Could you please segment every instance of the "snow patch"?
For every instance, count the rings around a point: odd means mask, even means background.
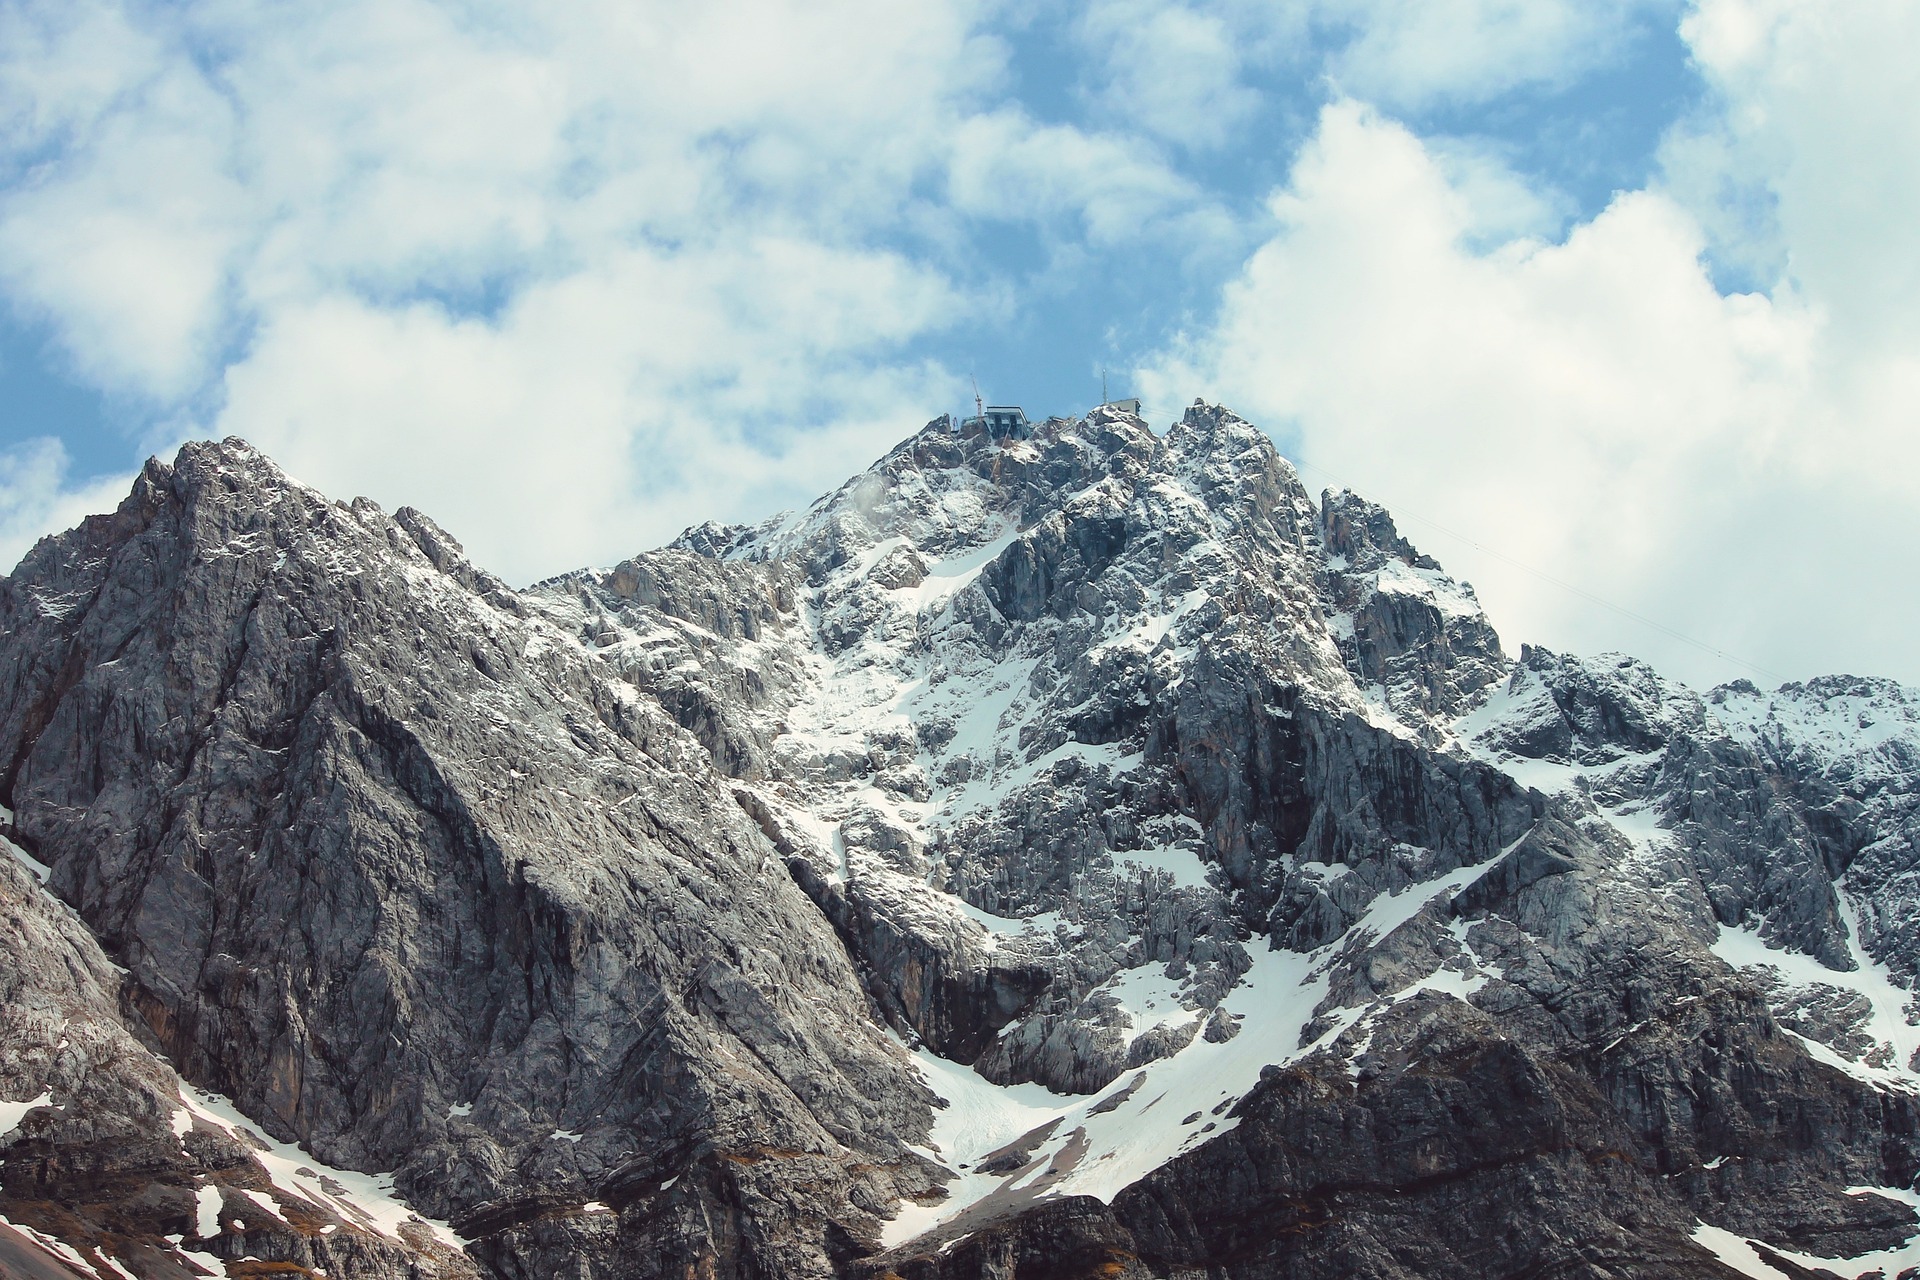
[[[40,884],[46,884],[51,874],[51,868],[34,858],[18,845],[4,836],[0,836],[0,843]],[[5,820],[10,822],[11,818],[10,812]]]
[[[999,1086],[922,1048],[912,1054],[931,1090],[950,1104],[936,1113],[931,1147],[923,1153],[957,1173],[946,1199],[930,1206],[907,1202],[883,1231],[883,1245],[896,1246],[977,1210],[1056,1196],[1090,1195],[1106,1201],[1166,1161],[1238,1125],[1230,1107],[1257,1083],[1264,1067],[1295,1062],[1331,1043],[1363,1016],[1365,1008],[1337,1009],[1318,1038],[1302,1045],[1300,1037],[1326,993],[1333,954],[1347,941],[1345,937],[1309,954],[1273,950],[1253,955],[1253,966],[1219,1005],[1223,1015],[1239,1024],[1239,1034],[1219,1044],[1198,1036],[1178,1053],[1126,1074],[1101,1094],[1089,1097],[1057,1095],[1035,1084]],[[1354,928],[1383,938],[1439,898],[1456,893],[1496,863],[1501,854],[1375,902]],[[1163,1008],[1146,1009],[1147,1001],[1171,1000],[1169,980],[1142,965],[1117,985],[1145,1014],[1160,1016]],[[990,1154],[1049,1124],[1018,1169],[982,1174],[976,1167]],[[1442,970],[1398,996],[1431,989],[1465,997],[1486,981],[1485,975]]]
[[[284,1223],[285,1219],[278,1204],[268,1194],[255,1190],[242,1188],[241,1193],[250,1199],[274,1220]]]
[[[1711,952],[1736,969],[1769,968],[1789,987],[1823,985],[1864,995],[1871,1009],[1864,1031],[1891,1051],[1891,1063],[1884,1068],[1850,1060],[1816,1040],[1794,1033],[1816,1058],[1868,1083],[1920,1092],[1920,1076],[1908,1067],[1920,1049],[1920,1029],[1908,1021],[1907,1010],[1915,995],[1894,981],[1886,966],[1870,958],[1860,945],[1857,909],[1843,888],[1837,890],[1842,915],[1847,924],[1847,943],[1857,968],[1850,973],[1830,969],[1812,956],[1769,947],[1755,929],[1721,926]]]
[[[400,1240],[400,1227],[409,1224],[426,1229],[446,1245],[461,1250],[465,1242],[444,1222],[419,1216],[394,1194],[392,1174],[373,1175],[338,1169],[324,1164],[296,1146],[261,1136],[228,1100],[182,1084],[181,1100],[197,1120],[224,1131],[249,1148],[283,1201],[306,1202],[373,1233]],[[217,1220],[211,1232],[206,1226],[218,1211],[220,1192],[215,1187],[199,1189],[201,1234],[204,1239],[218,1233]]]
[[[1185,980],[1168,977],[1165,963],[1151,963],[1117,972],[1094,991],[1094,995],[1105,995],[1114,999],[1136,1033],[1162,1026],[1187,1023],[1202,1015],[1186,1008],[1178,997]]]
[[[1211,598],[1209,592],[1203,588],[1195,588],[1175,598],[1172,608],[1167,612],[1145,616],[1118,633],[1105,639],[1093,647],[1093,652],[1119,648],[1127,648],[1150,652],[1159,645],[1173,627],[1183,618]]]
[[[929,890],[928,898],[981,926],[986,932],[989,947],[996,947],[1005,939],[1036,932],[1051,933],[1065,921],[1058,911],[1053,911],[1026,918],[1015,918],[996,915],[976,906],[957,896]]]
[[[1006,522],[997,521],[1001,532],[975,547],[928,564],[926,576],[918,586],[898,589],[893,595],[906,607],[923,611],[950,598],[975,580],[1020,534]]]
[[[1781,1280],[1783,1273],[1763,1260],[1749,1241],[1721,1228],[1700,1222],[1692,1234],[1693,1241],[1713,1254],[1716,1259],[1741,1274],[1761,1280]]]
[[[1192,848],[1173,845],[1161,845],[1143,849],[1117,851],[1112,856],[1117,866],[1164,874],[1170,878],[1176,888],[1204,888],[1208,886],[1208,866]]]
[[[77,1268],[81,1275],[97,1275],[97,1268],[66,1242],[26,1225],[13,1222],[0,1214],[0,1226],[9,1227],[52,1256]]]
[[[1799,1267],[1848,1276],[1879,1274],[1892,1277],[1920,1264],[1920,1231],[1898,1247],[1886,1250],[1876,1250],[1849,1257],[1825,1257],[1767,1244],[1769,1251]],[[1692,1239],[1735,1270],[1759,1280],[1780,1280],[1785,1273],[1767,1262],[1755,1246],[1755,1242],[1724,1229],[1701,1223],[1692,1234]],[[1878,1195],[1920,1208],[1920,1194],[1910,1190],[1875,1187],[1848,1187],[1847,1195]]]
[[[200,1239],[211,1239],[220,1234],[219,1214],[223,1203],[222,1194],[218,1186],[207,1185],[196,1188],[197,1227],[196,1232]]]
[[[48,1091],[23,1102],[0,1101],[0,1140],[11,1136],[28,1113],[38,1108],[51,1104],[52,1094]]]
[[[1463,618],[1479,618],[1483,611],[1471,594],[1442,571],[1410,565],[1390,557],[1375,576],[1374,588],[1381,593],[1411,596],[1429,603],[1445,616]]]

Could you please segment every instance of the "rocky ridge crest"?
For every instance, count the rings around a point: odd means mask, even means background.
[[[50,948],[103,945],[127,970],[84,961],[87,1017],[126,1039],[127,1081],[86,1102],[79,1078],[23,1068],[8,1093],[116,1116],[156,1152],[155,1204],[222,1183],[172,1130],[181,1075],[341,1169],[392,1171],[395,1193],[466,1240],[470,1263],[379,1231],[328,1274],[397,1275],[470,1265],[501,1275],[1710,1275],[1755,1257],[1851,1275],[1906,1259],[1920,1151],[1912,911],[1920,694],[1852,678],[1694,694],[1628,659],[1506,654],[1473,595],[1354,494],[1311,496],[1259,429],[1199,403],[1164,436],[1111,407],[1012,439],[940,418],[806,512],[751,527],[698,526],[664,549],[512,592],[419,513],[327,502],[234,440],[151,465],[121,510],[40,545],[0,587],[0,786],[15,838],[92,933],[34,933],[7,976],[22,991],[48,986]],[[303,1212],[279,1200],[276,1232],[156,1230],[117,1256],[138,1275],[196,1252],[316,1265]],[[8,1137],[0,1211],[11,1222],[73,1193],[14,1176],[25,1137]],[[23,880],[20,901],[49,920],[65,909]],[[81,1139],[54,1136],[37,1160],[67,1160]]]

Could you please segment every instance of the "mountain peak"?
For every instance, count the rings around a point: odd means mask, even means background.
[[[1608,1266],[1654,1277],[1711,1271],[1710,1243],[1736,1231],[1843,1274],[1913,1265],[1904,1187],[1920,1164],[1920,1034],[1900,1018],[1920,956],[1913,857],[1920,760],[1920,693],[1844,678],[1699,696],[1628,658],[1504,651],[1472,592],[1400,534],[1386,510],[1347,491],[1312,497],[1263,431],[1223,407],[1196,402],[1163,436],[1120,405],[1007,430],[937,418],[806,510],[748,526],[696,525],[667,547],[510,592],[423,513],[328,501],[233,439],[151,463],[120,510],[42,544],[0,588],[0,824],[23,868],[0,876],[13,929],[0,984],[51,1010],[0,1063],[1,1136],[0,1259],[15,1223],[92,1250],[131,1240],[176,1270],[227,1257],[366,1277],[678,1273],[960,1280],[1081,1263],[1134,1280],[1177,1273],[1474,1277]],[[165,1100],[183,1076],[282,1142],[242,1149],[216,1099]],[[76,1023],[111,1055],[68,1054],[50,1030]],[[131,1173],[103,1200],[102,1163]]]

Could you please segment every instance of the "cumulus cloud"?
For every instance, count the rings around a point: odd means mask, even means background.
[[[1038,125],[1016,109],[1004,109],[966,119],[954,136],[948,189],[955,208],[977,217],[1023,220],[1052,224],[1064,217],[1076,220],[1080,236],[1099,246],[1139,238],[1165,219],[1194,207],[1199,195],[1191,183],[1174,173],[1137,139],[1090,133],[1069,125]]]
[[[1101,109],[1152,136],[1189,147],[1216,148],[1226,144],[1256,114],[1260,94],[1244,80],[1246,54],[1260,55],[1261,48],[1250,49],[1249,25],[1231,8],[1157,3],[1153,0],[1097,0],[1082,11],[1075,31],[1081,44],[1095,54],[1100,71],[1094,91]],[[1278,7],[1263,19],[1268,24],[1294,19],[1294,42],[1305,33],[1300,16]]]
[[[0,191],[0,285],[16,311],[45,326],[77,371],[188,434],[245,434],[315,484],[430,508],[489,565],[517,579],[630,553],[685,515],[757,516],[833,482],[959,394],[959,379],[908,349],[915,341],[980,315],[1006,288],[967,260],[954,220],[1025,220],[1068,242],[1120,243],[1176,221],[1204,200],[1147,145],[1032,119],[998,99],[1007,53],[972,0],[902,6],[874,0],[728,0],[701,6],[601,2],[561,7],[357,0],[327,5],[64,3],[12,5],[4,18],[5,154],[14,176]]]
[[[952,375],[920,367],[874,369],[865,358],[886,341],[927,326],[949,302],[942,281],[894,257],[826,251],[809,242],[776,241],[669,258],[641,248],[525,290],[498,316],[459,318],[428,302],[397,310],[338,295],[276,313],[246,360],[230,370],[217,434],[245,435],[310,484],[427,509],[503,571],[525,580],[567,565],[555,552],[607,562],[659,541],[696,519],[754,517],[824,489],[871,460],[923,406],[959,398]]]
[[[1485,103],[1519,91],[1561,89],[1624,56],[1643,24],[1676,16],[1676,0],[1246,0],[1095,0],[1082,9],[1074,27],[1079,43],[1094,59],[1087,90],[1097,109],[1151,136],[1194,149],[1216,149],[1244,137],[1238,132],[1258,120],[1264,99],[1296,93],[1301,82],[1327,81],[1337,94],[1408,112]]]
[[[608,0],[535,8],[493,0],[257,4],[247,0],[22,0],[0,8],[0,295],[75,375],[111,393],[145,435],[246,434],[316,485],[430,509],[486,563],[517,580],[623,555],[707,516],[750,518],[813,496],[963,393],[966,371],[929,359],[1043,294],[1057,302],[1101,272],[1165,303],[1152,316],[1115,315],[1108,332],[1159,333],[1224,275],[1218,304],[1145,365],[1139,386],[1165,410],[1205,393],[1249,413],[1331,475],[1696,637],[1790,675],[1847,666],[1918,677],[1907,643],[1920,609],[1878,577],[1918,548],[1920,248],[1895,212],[1920,203],[1920,131],[1910,112],[1920,16],[1893,0],[1698,0],[1681,15],[1670,0],[1361,0],[1097,0],[1071,13],[1015,14],[988,0],[721,0],[702,6]],[[1589,217],[1475,130],[1627,57],[1651,21],[1678,20],[1702,94],[1661,146],[1657,180]],[[1409,530],[1475,579],[1511,639],[1646,652],[1698,679],[1741,673],[1413,521]],[[0,552],[101,498],[48,440],[25,441],[0,463]],[[1223,190],[1238,159],[1293,145],[1309,132],[1284,186],[1256,211]],[[1046,25],[1087,59],[1037,95],[1013,47],[1024,24]],[[1419,137],[1392,114],[1446,117],[1451,135]]]
[[[75,478],[65,447],[56,439],[36,436],[0,452],[0,565],[9,571],[39,538],[51,530],[70,527],[90,514],[113,510],[126,493],[131,476],[98,477],[85,480]]]
[[[1657,0],[1364,0],[1320,7],[1320,21],[1349,33],[1348,42],[1331,58],[1328,70],[1341,91],[1393,109],[1414,109],[1438,103],[1482,102],[1524,86],[1560,86],[1616,56],[1640,13],[1672,8]]]
[[[1837,665],[1914,675],[1907,636],[1920,619],[1912,593],[1887,589],[1880,552],[1918,547],[1914,473],[1879,469],[1866,445],[1892,446],[1891,422],[1853,424],[1854,442],[1835,449],[1841,381],[1891,376],[1834,348],[1825,300],[1792,290],[1723,295],[1703,267],[1704,232],[1682,202],[1656,191],[1625,193],[1561,240],[1486,237],[1485,208],[1409,130],[1354,102],[1333,104],[1271,207],[1278,229],[1226,290],[1219,316],[1147,372],[1143,382],[1162,403],[1195,388],[1265,420],[1321,472],[1434,521],[1407,530],[1476,582],[1506,637],[1583,649],[1620,646],[1702,681],[1753,673],[1595,606],[1451,535],[1458,533],[1770,670],[1802,677]]]
[[[0,285],[18,308],[59,330],[79,372],[108,389],[172,396],[188,392],[203,372],[220,328],[232,248],[246,221],[245,193],[222,171],[231,134],[227,104],[196,70],[170,62],[163,44],[106,6],[84,3],[56,9],[9,9],[0,21],[0,104],[4,107],[6,149],[20,170],[0,209]]]
[[[1920,11],[1907,4],[1878,0],[1838,8],[1795,0],[1702,0],[1681,26],[1710,91],[1702,110],[1674,130],[1665,143],[1666,182],[1701,218],[1714,238],[1714,252],[1759,274],[1768,285],[1777,279],[1819,300],[1847,342],[1909,346],[1920,334],[1920,248],[1906,220],[1892,213],[1920,205],[1920,133],[1912,109],[1920,78],[1910,51],[1920,42]]]

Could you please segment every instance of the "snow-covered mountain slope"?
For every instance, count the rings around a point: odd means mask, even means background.
[[[474,568],[424,516],[326,502],[235,441],[154,465],[122,510],[42,545],[0,589],[0,799],[52,884],[129,968],[116,994],[127,1028],[275,1136],[370,1173],[463,1235],[475,1265],[502,1276],[1687,1276],[1739,1274],[1772,1258],[1891,1260],[1912,1246],[1920,1115],[1912,998],[1916,694],[1879,681],[1690,692],[1628,659],[1506,654],[1474,596],[1355,494],[1310,496],[1261,430],[1200,403],[1164,435],[1115,408],[1008,437],[940,418],[808,510],[751,527],[698,526],[665,548],[514,592]],[[210,1252],[312,1266],[293,1246],[217,1231]],[[378,1261],[329,1266],[329,1274],[402,1275]]]
[[[927,1152],[957,1175],[944,1201],[907,1207],[884,1237],[906,1259],[1048,1202],[1086,1193],[1105,1201],[1241,1123],[1236,1103],[1276,1068],[1330,1057],[1358,1079],[1390,1014],[1435,997],[1497,1010],[1557,1053],[1635,1037],[1648,1021],[1603,981],[1650,944],[1672,954],[1673,974],[1732,976],[1713,959],[1728,893],[1830,960],[1847,963],[1840,899],[1805,860],[1775,869],[1773,845],[1722,859],[1721,876],[1703,881],[1639,781],[1682,725],[1704,723],[1703,700],[1636,667],[1605,675],[1632,694],[1550,696],[1540,675],[1507,660],[1471,592],[1399,536],[1385,512],[1347,493],[1313,502],[1261,433],[1222,410],[1200,405],[1163,438],[1114,410],[1007,441],[941,419],[805,513],[748,529],[703,527],[610,573],[573,575],[530,597],[699,733],[863,966],[876,1010],[915,1045],[935,1090],[952,1102]],[[1704,823],[1721,843],[1751,844],[1753,821],[1743,812]],[[1751,802],[1757,772],[1725,783],[1732,807]],[[698,564],[698,607],[676,588]],[[1572,980],[1594,985],[1589,1000],[1565,1006]],[[1800,1190],[1839,1212],[1836,1191]]]
[[[1629,658],[1572,659],[1529,649],[1505,686],[1453,727],[1465,748],[1551,794],[1590,808],[1639,843],[1646,871],[1668,895],[1685,897],[1722,931],[1715,950],[1763,982],[1779,1020],[1855,1069],[1884,1069],[1880,1080],[1905,1087],[1917,1080],[1920,1014],[1911,990],[1920,932],[1914,921],[1915,793],[1920,774],[1920,693],[1889,682],[1835,676],[1766,693],[1743,681],[1698,696]]]
[[[1408,565],[1376,549],[1336,505],[1341,544],[1366,562],[1329,571],[1319,512],[1263,434],[1221,410],[1198,410],[1164,438],[1113,409],[1010,442],[938,422],[802,516],[753,530],[701,530],[609,574],[566,579],[531,599],[672,706],[734,772],[804,886],[873,964],[874,997],[898,1028],[1006,1083],[1028,1080],[1086,1093],[1232,1023],[1213,1011],[1254,962],[1245,939],[1266,932],[1279,899],[1319,880],[1271,859],[1271,822],[1289,820],[1282,795],[1242,796],[1245,770],[1187,749],[1199,739],[1241,761],[1301,732],[1368,739],[1372,750],[1412,752],[1412,734],[1356,684],[1340,653],[1358,615],[1371,635],[1443,628],[1467,599],[1427,562]],[[1312,919],[1336,932],[1374,896],[1509,843],[1533,817],[1525,799],[1488,774],[1499,800],[1463,815],[1441,850],[1324,818],[1313,833],[1330,868],[1347,845],[1367,867]],[[696,607],[652,582],[685,579],[694,547],[714,552]],[[1425,574],[1443,587],[1422,597],[1372,585],[1396,572]],[[1154,1011],[1127,1004],[1149,978],[1164,991]],[[1374,866],[1369,854],[1398,843],[1398,863]],[[1311,730],[1292,727],[1290,705],[1306,703]],[[1490,630],[1475,612],[1478,635],[1497,660]],[[1385,524],[1386,545],[1414,558]]]
[[[1841,882],[1857,910],[1858,938],[1877,960],[1888,964],[1909,987],[1920,964],[1920,821],[1920,691],[1885,680],[1829,676],[1764,694],[1744,683],[1722,687],[1708,695],[1713,714],[1730,736],[1748,747],[1791,789],[1830,867],[1845,872]]]

